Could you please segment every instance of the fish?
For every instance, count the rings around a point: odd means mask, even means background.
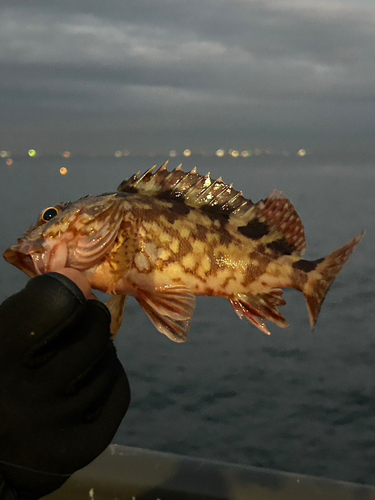
[[[180,165],[169,172],[167,162],[160,167],[154,166],[143,174],[139,172],[121,183],[116,192],[94,196],[88,195],[75,202],[63,202],[40,212],[36,225],[29,228],[16,244],[5,251],[3,255],[6,261],[23,271],[30,277],[58,271],[65,267],[75,268],[84,274],[93,288],[112,295],[106,304],[111,313],[111,333],[114,338],[120,329],[128,295],[134,296],[157,330],[176,342],[186,342],[196,303],[196,296],[213,296],[227,299],[238,316],[246,319],[264,333],[270,334],[266,320],[282,328],[290,326],[278,308],[286,304],[283,295],[283,288],[291,288],[303,293],[306,300],[311,329],[315,327],[324,299],[333,282],[363,237],[364,230],[342,247],[325,257],[314,260],[303,259],[306,248],[304,226],[293,205],[280,191],[275,190],[266,198],[254,203],[220,178],[214,181],[209,174],[200,175],[196,168],[185,173]]]

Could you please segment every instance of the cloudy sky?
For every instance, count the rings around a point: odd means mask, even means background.
[[[68,149],[78,153],[92,152],[105,153],[120,149],[144,151],[186,148],[198,149],[270,147],[343,148],[375,148],[375,0],[109,0],[105,1],[91,0],[0,0],[0,148],[21,152],[32,146],[48,153]]]

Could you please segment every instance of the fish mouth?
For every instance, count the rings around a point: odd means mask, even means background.
[[[27,274],[30,278],[49,272],[57,272],[66,266],[68,254],[67,245],[65,241],[60,241],[59,243],[54,245],[53,248],[47,249],[37,246],[33,248],[30,244],[19,243],[19,244],[11,247],[4,252],[3,256],[5,260]]]
[[[18,268],[26,274],[31,278],[32,278],[40,274],[36,269],[32,255],[24,253],[18,250],[17,247],[11,247],[6,250],[3,254],[4,259],[9,263],[13,265]]]

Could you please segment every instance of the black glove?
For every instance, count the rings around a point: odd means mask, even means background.
[[[88,464],[107,447],[114,435],[128,407],[130,400],[130,390],[126,375],[116,355],[114,346],[110,338],[110,315],[108,309],[97,300],[86,300],[78,287],[66,277],[55,273],[51,273],[31,279],[23,290],[4,301],[0,306],[0,471],[7,483],[25,497],[32,499],[45,495],[61,486],[72,473]]]

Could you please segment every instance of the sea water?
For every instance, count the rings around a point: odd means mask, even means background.
[[[291,325],[283,330],[270,323],[271,336],[266,336],[245,320],[239,319],[225,299],[198,298],[188,342],[176,345],[156,330],[134,299],[129,299],[121,332],[116,339],[118,355],[127,372],[132,390],[132,404],[113,441],[121,444],[200,457],[353,481],[375,484],[375,276],[375,201],[375,166],[371,161],[335,161],[312,156],[303,158],[277,158],[269,156],[236,159],[194,156],[183,160],[186,170],[196,166],[202,175],[210,171],[214,179],[219,176],[256,202],[277,188],[292,200],[305,226],[308,259],[320,258],[341,246],[365,228],[367,234],[331,289],[323,306],[314,334],[310,332],[307,311],[302,294],[287,290],[284,294],[288,304],[281,310]],[[42,209],[62,201],[72,201],[84,195],[114,191],[121,181],[137,171],[162,162],[161,158],[73,158],[67,160],[62,158],[16,158],[12,166],[0,165],[0,196],[1,201],[0,234],[1,251],[12,245],[35,220]],[[24,287],[28,277],[2,260],[0,266],[0,300]],[[61,166],[67,167],[67,175],[60,175]],[[177,158],[171,161],[171,168],[179,163]]]

